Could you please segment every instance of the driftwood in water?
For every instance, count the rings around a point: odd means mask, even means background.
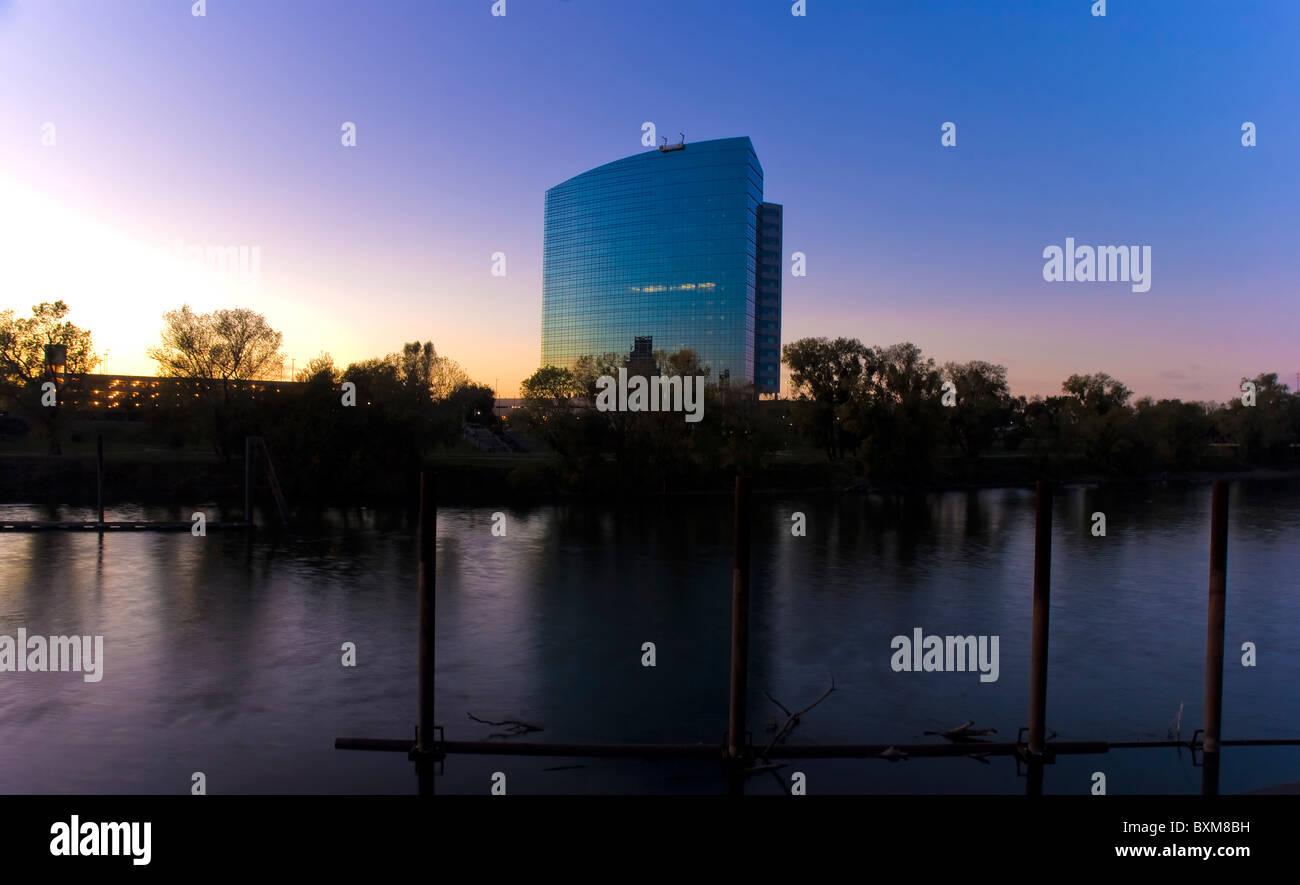
[[[758,758],[762,759],[765,763],[770,762],[768,755],[774,746],[783,740],[800,722],[800,718],[825,700],[835,689],[835,683],[832,675],[830,687],[813,702],[800,710],[792,712],[764,690],[764,695],[783,711],[788,716],[764,750],[758,754]]]
[[[504,727],[508,730],[504,732],[490,734],[489,739],[496,737],[507,738],[529,733],[542,731],[542,728],[519,720],[510,719],[499,721],[493,721],[482,719],[467,712],[468,718],[476,722],[496,727]]]
[[[972,740],[976,737],[996,733],[996,728],[985,728],[977,729],[973,728],[974,720],[968,720],[964,723],[944,731],[935,731],[927,730],[922,733],[926,735],[941,736],[948,740],[956,742],[980,742]]]

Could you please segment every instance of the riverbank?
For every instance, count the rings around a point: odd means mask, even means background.
[[[755,493],[901,493],[1032,486],[1040,477],[1071,484],[1126,485],[1159,482],[1207,482],[1216,478],[1286,479],[1300,477],[1300,467],[1237,469],[1226,458],[1223,469],[1135,476],[1106,476],[1088,472],[1082,462],[1015,456],[992,456],[976,460],[946,459],[932,481],[912,487],[872,483],[849,463],[777,457],[751,479]],[[428,458],[423,467],[437,473],[440,499],[447,502],[536,501],[568,498],[649,497],[730,494],[732,481],[728,474],[663,481],[651,488],[626,475],[612,458],[593,465],[579,474],[565,473],[555,457],[542,454],[479,454],[449,453]],[[106,502],[168,505],[209,504],[240,506],[244,493],[244,465],[241,459],[224,460],[207,452],[147,450],[107,455],[103,481]],[[85,452],[56,455],[0,452],[0,504],[94,505],[97,491],[95,456]],[[407,504],[415,493],[415,473],[392,470],[363,482],[335,483],[320,480],[321,471],[279,456],[274,467],[291,506],[325,506]],[[257,463],[254,471],[255,495],[264,504],[271,501],[263,464]]]

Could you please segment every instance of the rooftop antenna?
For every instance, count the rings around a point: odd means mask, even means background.
[[[681,141],[674,144],[669,144],[665,136],[661,136],[664,143],[658,146],[659,151],[666,152],[680,150],[684,149],[684,133],[678,133],[681,137]]]

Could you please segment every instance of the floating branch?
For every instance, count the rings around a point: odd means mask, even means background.
[[[832,674],[830,687],[812,703],[797,712],[791,712],[782,704],[768,693],[764,691],[765,696],[788,715],[786,720],[766,747],[758,756],[766,762],[769,753],[776,744],[782,741],[799,724],[801,716],[809,712],[827,698],[836,689]]]
[[[922,734],[940,736],[954,742],[982,742],[974,740],[974,737],[997,733],[995,728],[985,728],[977,729],[973,728],[974,720],[969,720],[964,723],[946,731],[936,731],[926,730]]]
[[[1167,731],[1167,738],[1171,740],[1181,740],[1181,722],[1184,709],[1185,701],[1180,701],[1178,711],[1175,717],[1172,721]]]
[[[505,732],[489,734],[489,739],[496,737],[507,738],[529,733],[542,731],[542,728],[519,720],[510,719],[499,721],[492,721],[479,718],[468,712],[468,718],[479,723],[496,727],[503,727],[507,729]]]

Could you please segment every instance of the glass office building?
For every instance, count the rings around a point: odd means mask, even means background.
[[[551,188],[546,194],[543,269],[542,364],[571,368],[581,355],[628,354],[637,338],[651,337],[655,350],[694,349],[714,380],[725,374],[734,382],[756,382],[760,392],[775,392],[779,370],[781,207],[763,203],[763,172],[748,137],[664,146],[600,166]],[[774,275],[760,276],[765,260]]]
[[[755,323],[755,367],[754,382],[758,392],[777,394],[779,389],[781,346],[782,250],[782,205],[764,203],[759,206],[757,218],[757,242],[758,272],[756,284]]]

